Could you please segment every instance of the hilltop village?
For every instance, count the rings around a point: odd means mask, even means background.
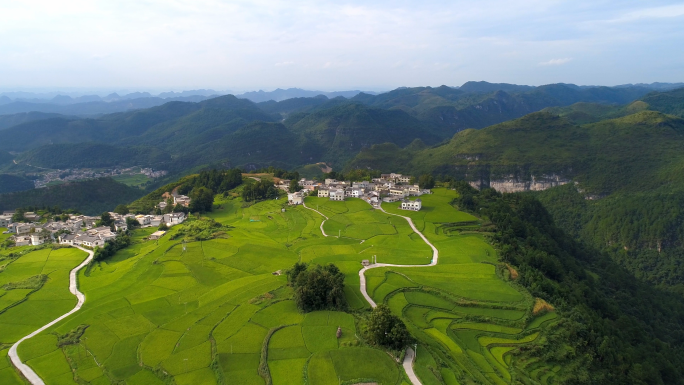
[[[45,243],[55,243],[93,248],[104,246],[106,242],[113,240],[120,233],[126,232],[132,226],[145,228],[157,226],[160,230],[150,235],[150,239],[157,239],[163,236],[166,228],[185,222],[186,212],[173,212],[178,205],[188,209],[191,201],[190,197],[173,192],[161,195],[163,200],[156,205],[154,214],[123,214],[111,212],[98,216],[91,216],[76,214],[70,214],[47,220],[35,212],[24,212],[18,215],[19,211],[8,211],[0,215],[0,227],[7,228],[6,234],[11,234],[10,241],[16,246],[41,245]],[[399,208],[404,210],[419,211],[422,207],[422,199],[409,200],[409,196],[418,196],[431,193],[430,189],[421,189],[418,184],[412,184],[412,177],[400,174],[390,173],[368,181],[351,182],[326,179],[321,182],[303,178],[295,184],[286,179],[278,179],[273,182],[275,187],[286,192],[289,205],[302,205],[305,197],[311,195],[327,198],[333,201],[343,201],[347,198],[359,198],[377,208],[381,202],[394,202],[401,201]],[[297,191],[289,191],[292,186],[296,186]]]
[[[282,180],[275,186],[288,192],[288,202],[293,205],[303,204],[304,197],[313,194],[319,197],[328,198],[333,201],[342,201],[346,198],[361,198],[376,208],[381,202],[394,202],[401,201],[400,209],[418,211],[422,208],[422,199],[408,200],[408,196],[418,196],[431,193],[429,189],[421,189],[418,184],[411,184],[412,177],[394,173],[383,174],[378,178],[372,178],[371,182],[365,181],[356,182],[344,181],[339,181],[335,179],[326,179],[322,182],[302,179],[297,183],[301,189],[295,192],[289,192],[291,181],[287,180]]]
[[[42,216],[34,212],[25,212],[18,215],[20,211],[4,211],[0,217],[0,227],[8,228],[5,233],[12,234],[10,239],[16,246],[41,245],[45,243],[57,243],[67,245],[74,245],[92,248],[104,246],[105,242],[115,239],[118,234],[127,231],[131,225],[142,228],[153,227],[170,227],[184,222],[186,218],[185,212],[169,212],[161,215],[168,205],[166,201],[158,203],[157,214],[142,215],[128,214],[121,214],[114,212],[109,212],[102,216],[91,216],[75,214],[67,214],[68,218],[63,216],[58,220],[52,219],[45,221]],[[190,198],[183,195],[172,195],[174,205],[189,206]],[[156,239],[164,235],[164,229],[151,234],[150,239]]]

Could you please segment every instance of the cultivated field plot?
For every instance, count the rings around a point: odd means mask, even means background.
[[[324,218],[306,208],[288,206],[280,199],[245,205],[240,198],[217,199],[217,209],[207,216],[232,227],[220,239],[184,243],[175,236],[180,226],[174,227],[158,241],[145,241],[152,229],[136,230],[132,245],[79,275],[80,289],[88,298],[82,310],[20,346],[19,355],[50,384],[171,384],[266,384],[258,368],[267,367],[274,384],[331,384],[365,382],[396,385],[410,384],[398,362],[383,351],[365,344],[354,315],[340,312],[298,313],[284,275],[277,275],[299,262],[337,265],[345,275],[345,294],[352,310],[362,312],[370,308],[358,289],[361,261],[376,258],[380,263],[428,265],[433,252],[402,218],[380,212],[358,198],[336,203],[322,198],[306,197],[306,203],[331,218],[323,225],[330,237],[323,237],[319,228]],[[496,253],[479,232],[444,229],[455,222],[476,222],[475,218],[453,208],[454,191],[436,188],[434,194],[422,197],[425,210],[409,213],[384,204],[386,211],[411,217],[440,252],[439,265],[431,267],[370,269],[366,274],[369,294],[379,303],[384,302],[403,318],[418,341],[418,359],[414,367],[424,384],[464,384],[467,378],[484,383],[511,383],[515,375],[550,384],[560,369],[533,362],[517,363],[515,357],[517,347],[543,340],[545,330],[554,325],[553,312],[539,317],[531,314],[533,299],[498,277]],[[30,294],[26,289],[1,290],[0,302],[5,307],[29,297],[0,315],[0,343],[11,343],[74,306],[75,298],[68,293],[67,273],[86,256],[75,249],[44,249],[27,254],[9,263],[0,274],[0,286],[45,273],[49,278],[41,289]],[[20,383],[14,369],[0,363],[0,384]],[[340,339],[336,335],[338,326],[343,331]]]

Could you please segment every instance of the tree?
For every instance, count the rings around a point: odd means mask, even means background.
[[[114,220],[109,213],[110,212],[102,212],[100,220],[99,219],[96,223],[97,228],[98,227],[103,226],[109,226],[113,225],[114,221]]]
[[[432,175],[428,174],[424,174],[419,177],[419,179],[418,183],[420,188],[423,189],[430,189],[434,187],[435,185],[435,181]]]
[[[138,220],[134,218],[130,217],[129,217],[127,218],[126,219],[126,224],[128,228],[128,229],[132,229],[137,228],[141,226]]]
[[[381,304],[372,310],[367,327],[368,337],[371,342],[375,344],[398,350],[410,343],[411,339],[410,335],[403,321],[398,317],[392,314],[390,309],[387,305]]]
[[[158,230],[164,231],[168,230],[168,226],[165,222],[161,222],[160,226],[159,224]]]
[[[307,312],[319,310],[337,310],[339,311],[347,309],[347,305],[346,298],[344,294],[344,275],[334,264],[329,264],[324,266],[318,265],[311,267],[306,266],[306,264],[296,264],[293,268],[288,271],[288,278],[293,284],[295,301],[300,311]]]
[[[12,222],[25,222],[26,220],[26,218],[24,216],[24,210],[20,208],[16,210],[12,217]]]
[[[129,207],[123,204],[121,204],[115,207],[114,212],[121,215],[125,215],[129,213]]]
[[[212,211],[213,207],[214,197],[214,193],[212,190],[205,187],[196,187],[190,192],[189,196],[191,200],[189,207],[190,211],[195,212],[208,212]]]
[[[301,187],[296,179],[292,179],[290,182],[288,190],[291,193],[297,192],[301,190]]]
[[[173,209],[174,203],[174,202],[173,198],[168,198],[166,201],[166,205],[164,208],[163,212],[164,214],[171,213]]]

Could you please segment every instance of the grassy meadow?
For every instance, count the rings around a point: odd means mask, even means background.
[[[305,202],[331,218],[324,225],[325,232],[334,236],[324,238],[319,230],[323,217],[306,208],[283,206],[283,199],[245,205],[239,197],[218,198],[209,217],[231,228],[218,238],[184,244],[173,236],[181,226],[174,227],[159,241],[144,240],[154,229],[135,230],[132,245],[80,274],[79,285],[88,298],[82,310],[54,327],[19,345],[19,355],[49,384],[265,384],[269,375],[274,385],[375,382],[385,385],[410,384],[399,363],[383,351],[364,342],[360,320],[370,307],[360,294],[358,273],[362,260],[377,256],[378,262],[397,264],[429,264],[432,250],[414,233],[404,219],[375,210],[358,198],[337,202],[311,197]],[[419,268],[378,268],[367,271],[368,293],[379,303],[384,302],[404,320],[419,346],[415,369],[423,384],[511,383],[515,378],[550,384],[560,369],[538,362],[515,360],[518,347],[543,341],[545,330],[554,324],[553,312],[536,318],[531,311],[534,299],[504,278],[495,253],[482,234],[474,231],[453,231],[454,223],[466,223],[469,230],[478,225],[477,219],[450,206],[456,192],[436,188],[434,194],[422,197],[424,209],[419,212],[403,212],[393,204],[382,205],[389,212],[409,216],[441,252],[438,266]],[[36,250],[13,260],[0,271],[0,287],[46,273],[47,280],[40,289],[0,289],[0,346],[4,356],[10,344],[71,308],[77,300],[68,293],[68,272],[86,256],[76,249]],[[274,275],[299,261],[322,264],[335,263],[345,274],[345,293],[352,311],[298,313],[284,275]],[[23,383],[7,360],[0,362],[0,384]],[[87,325],[80,339],[58,346],[61,337],[75,332]],[[335,336],[338,326],[343,330],[340,339]]]

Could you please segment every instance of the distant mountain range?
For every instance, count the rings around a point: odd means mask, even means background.
[[[333,92],[317,91],[313,91],[296,88],[282,89],[279,88],[273,91],[267,92],[261,90],[235,95],[239,98],[248,99],[256,103],[265,102],[272,100],[277,102],[294,98],[308,98],[323,95],[329,98],[341,97],[350,98],[362,92],[358,90],[348,91],[337,91]],[[365,92],[367,93],[375,95],[375,92]]]
[[[365,148],[388,142],[403,148],[417,138],[427,145],[434,145],[467,128],[482,128],[517,118],[547,108],[573,108],[549,112],[565,116],[579,124],[649,109],[675,115],[681,113],[682,89],[666,92],[655,92],[643,87],[582,87],[560,84],[532,87],[470,81],[458,89],[446,86],[403,88],[376,95],[360,93],[351,98],[320,95],[257,103],[230,95],[196,101],[171,101],[160,105],[86,119],[49,113],[28,113],[0,116],[0,151],[24,153],[13,157],[20,166],[59,167],[99,167],[133,163],[181,173],[204,164],[220,163],[249,168],[276,165],[287,169],[324,161],[338,170]],[[164,99],[144,97],[125,101],[89,102],[97,108],[125,103],[155,104]],[[82,104],[50,105],[65,112]],[[6,172],[18,165],[5,163]],[[581,105],[591,106],[588,116]],[[102,142],[114,148],[103,151]],[[65,145],[80,145],[76,149]]]

